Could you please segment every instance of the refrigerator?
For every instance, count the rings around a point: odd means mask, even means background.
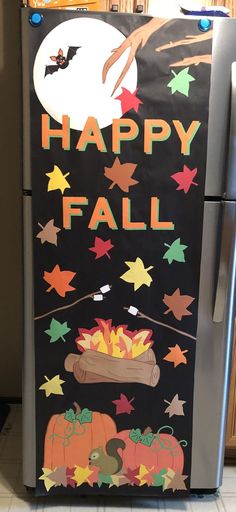
[[[37,495],[108,495],[183,497],[190,492],[213,493],[221,485],[235,309],[236,239],[236,81],[235,20],[230,18],[205,20],[194,18],[155,21],[153,17],[128,14],[96,13],[37,9],[37,23],[33,20],[34,9],[22,8],[23,160],[24,270],[24,326],[23,479],[25,487],[37,489]],[[115,106],[111,116],[98,86],[98,101],[93,87],[94,73],[88,74],[87,89],[82,79],[92,58],[92,69],[99,67],[108,77],[118,48],[122,48],[109,94]],[[76,75],[79,103],[69,100],[76,92],[70,77],[63,87],[69,98],[63,111],[56,108],[63,100],[62,89],[56,87],[56,73],[62,79],[78,65],[78,55],[84,65]],[[94,49],[102,40],[113,42],[113,29],[115,45],[104,52],[109,64],[105,72]],[[140,28],[157,22],[158,32],[156,40],[151,32],[134,46]],[[130,33],[135,50],[125,74],[121,75],[129,57],[126,43]],[[105,337],[119,337],[119,349],[103,347]],[[187,169],[194,173],[187,188],[177,179]],[[201,59],[196,59],[196,45],[187,42],[200,36]],[[188,75],[187,86],[182,74],[176,88],[170,82],[182,72]],[[129,344],[136,356],[120,356]],[[42,88],[53,77],[48,96]],[[134,352],[137,336],[143,347]],[[85,449],[88,431],[91,438],[90,448]],[[50,222],[50,236],[45,235],[46,222]],[[122,181],[123,172],[129,172],[129,181]],[[185,308],[178,306],[181,296],[185,298]],[[192,129],[186,147],[183,137]],[[171,355],[177,346],[179,351],[174,360]],[[109,423],[110,435],[103,426]],[[55,286],[56,272],[61,275]],[[61,281],[62,269],[67,280]],[[59,455],[63,450],[64,466]],[[106,439],[101,440],[102,428]]]

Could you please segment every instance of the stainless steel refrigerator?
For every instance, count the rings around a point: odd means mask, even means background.
[[[214,19],[213,46],[208,133],[207,158],[205,193],[199,304],[194,385],[191,485],[191,491],[213,492],[221,485],[224,456],[225,433],[235,309],[236,259],[236,74],[235,19]],[[26,57],[28,50],[28,14],[24,8],[22,14],[23,94],[23,109],[24,125],[23,136],[24,152],[23,195],[24,217],[24,277],[25,299],[24,374],[24,442],[23,447],[24,485],[34,488],[36,484],[36,446],[34,329],[33,324],[34,310],[32,228],[32,211],[30,153],[30,116],[29,63]]]

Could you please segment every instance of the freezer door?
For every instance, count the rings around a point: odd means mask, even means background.
[[[213,202],[205,202],[200,289],[198,329],[197,337],[194,394],[193,431],[191,489],[215,489],[221,485],[225,444],[225,427],[227,415],[227,406],[234,324],[235,305],[236,257],[236,202]]]
[[[226,181],[229,138],[231,82],[231,66],[232,62],[236,61],[236,19],[231,18],[225,19],[214,19],[213,53],[211,83],[208,134],[207,169],[206,175],[205,196],[220,197],[226,196]],[[236,182],[233,188],[227,191],[227,199],[236,200]]]

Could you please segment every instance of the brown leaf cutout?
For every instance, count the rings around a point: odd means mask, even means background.
[[[38,224],[39,226],[42,230],[38,233],[36,237],[40,239],[41,239],[41,244],[43,244],[46,242],[53,244],[57,246],[57,233],[62,230],[61,229],[55,226],[54,223],[54,219],[52,219],[44,226],[42,226],[39,222]]]
[[[165,315],[171,312],[172,312],[176,319],[181,321],[183,316],[190,316],[193,314],[186,308],[195,300],[193,297],[186,295],[181,295],[180,290],[178,287],[172,295],[169,295],[165,294],[163,300],[164,304],[169,308],[164,313]]]
[[[105,177],[112,181],[109,187],[110,190],[116,185],[124,192],[129,192],[129,187],[135,185],[139,183],[138,181],[132,178],[132,176],[138,164],[131,163],[127,163],[121,164],[121,163],[118,157],[116,157],[114,162],[111,168],[107,167],[104,168],[104,173]]]
[[[171,481],[170,480],[167,486],[167,489],[172,489],[174,493],[177,490],[185,490],[187,489],[184,481],[189,477],[186,475],[181,475],[179,471],[177,471],[173,477]]]
[[[175,347],[168,347],[169,351],[170,351],[163,359],[170,362],[173,362],[175,369],[179,364],[184,363],[182,364],[187,364],[187,358],[183,355],[189,351],[187,350],[182,351],[178,344],[176,344]]]
[[[65,297],[66,292],[75,290],[76,289],[69,284],[70,282],[76,274],[76,273],[69,271],[62,271],[59,266],[60,265],[56,265],[52,271],[53,272],[50,272],[44,271],[44,274],[43,279],[51,286],[45,291],[49,292],[54,289],[61,297]]]
[[[178,394],[176,394],[172,400],[171,402],[164,400],[165,403],[169,404],[167,408],[166,408],[164,412],[169,414],[169,418],[170,418],[175,415],[180,416],[184,416],[183,406],[186,402],[187,401],[180,400]]]
[[[59,486],[67,487],[67,479],[66,468],[64,467],[60,467],[56,469],[49,475],[50,480],[51,480],[56,483],[56,487]]]

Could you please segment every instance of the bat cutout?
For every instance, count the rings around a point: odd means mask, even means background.
[[[46,66],[45,74],[45,78],[48,74],[52,74],[54,73],[60,69],[64,69],[68,67],[70,60],[75,56],[77,51],[77,50],[82,47],[69,46],[66,58],[63,54],[63,50],[59,48],[58,55],[56,56],[51,56],[50,59],[57,64]]]

